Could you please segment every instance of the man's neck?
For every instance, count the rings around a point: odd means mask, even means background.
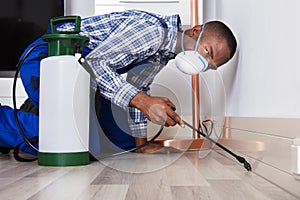
[[[184,38],[184,46],[185,50],[194,50],[196,44],[196,40],[194,40],[194,39],[190,37],[185,35]],[[175,50],[175,54],[177,54],[181,52],[182,52],[182,45],[181,47],[182,37],[183,31],[178,31],[176,43]]]
[[[178,31],[176,43],[175,50],[175,54],[177,54],[181,52],[182,52],[181,42],[182,38],[183,31]]]

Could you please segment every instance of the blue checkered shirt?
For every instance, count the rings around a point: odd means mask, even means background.
[[[130,10],[122,12],[115,12],[108,14],[90,17],[82,20],[81,27],[81,35],[89,36],[90,42],[88,46],[92,51],[87,55],[86,59],[94,71],[99,89],[101,95],[117,105],[128,111],[129,126],[133,137],[146,137],[147,133],[147,119],[141,111],[133,107],[129,106],[129,103],[136,94],[142,91],[149,94],[149,87],[157,73],[161,70],[174,55],[178,29],[181,27],[179,15],[163,16],[136,10]],[[73,28],[64,23],[60,28],[64,30]],[[121,74],[127,72],[126,80]]]

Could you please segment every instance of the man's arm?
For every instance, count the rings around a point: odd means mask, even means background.
[[[145,115],[148,119],[154,123],[166,126],[173,126],[177,124],[178,124],[182,127],[184,127],[183,121],[179,115],[172,110],[176,107],[175,106],[168,98],[158,97],[152,97],[142,92],[140,92],[132,98],[130,102],[130,106],[132,106],[138,109],[145,114]],[[139,153],[153,153],[163,148],[159,145],[154,144],[150,144],[136,151]],[[136,146],[139,146],[147,142],[147,138],[146,137],[142,137],[134,136]]]
[[[164,125],[165,127],[174,126],[177,124],[184,128],[184,124],[180,116],[175,112],[172,110],[176,107],[175,106],[168,98],[162,97],[152,97],[142,92],[140,92],[132,98],[129,104],[131,106],[135,107],[140,110],[146,115],[147,119],[156,124]]]

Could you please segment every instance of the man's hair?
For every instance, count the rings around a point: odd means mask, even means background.
[[[235,37],[233,33],[227,25],[220,21],[212,21],[205,23],[205,29],[211,30],[209,32],[216,36],[219,39],[225,39],[226,42],[230,51],[230,59],[234,56],[237,46],[237,42]]]

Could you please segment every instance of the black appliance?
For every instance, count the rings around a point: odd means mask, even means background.
[[[51,18],[65,15],[65,0],[6,0],[2,2],[0,8],[0,42],[1,48],[0,59],[1,57],[0,66],[0,76],[8,72],[13,72],[16,68],[16,66],[21,55],[28,45],[36,39],[41,36],[47,31],[47,27]]]

